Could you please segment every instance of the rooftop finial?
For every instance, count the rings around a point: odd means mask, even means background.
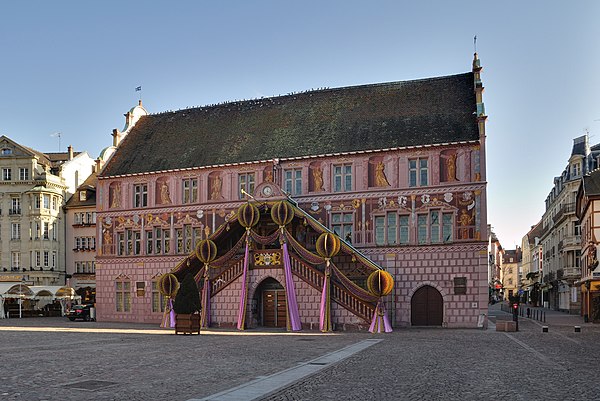
[[[477,49],[476,45],[477,37],[475,34],[474,39],[474,52],[476,56],[477,53]]]

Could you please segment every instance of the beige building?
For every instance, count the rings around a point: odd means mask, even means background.
[[[62,207],[71,193],[92,171],[94,160],[85,152],[74,154],[70,146],[68,152],[60,153],[42,153],[19,144],[5,136],[0,136],[0,281],[8,283],[24,281],[30,285],[41,286],[64,286],[66,277],[64,216]]]
[[[95,267],[96,245],[96,189],[97,177],[96,173],[92,173],[67,202],[64,208],[66,225],[66,273],[70,280],[70,286],[76,289],[77,295],[81,296],[83,303],[93,303],[95,299]]]
[[[501,280],[503,287],[504,298],[509,299],[519,293],[519,269],[518,264],[521,259],[521,249],[517,247],[513,250],[504,250],[503,257],[503,262],[501,268]]]
[[[566,167],[560,176],[554,178],[554,185],[546,200],[546,209],[542,219],[542,225],[543,231],[540,237],[543,251],[543,264],[542,287],[544,300],[551,309],[574,313],[578,313],[580,309],[579,289],[574,283],[581,278],[580,260],[581,256],[581,239],[579,222],[575,213],[575,206],[577,191],[583,176],[591,171],[597,163],[594,156],[598,151],[589,147],[588,136],[585,135],[574,139],[572,151]]]

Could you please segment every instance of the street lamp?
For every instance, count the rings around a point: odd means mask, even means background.
[[[22,285],[25,281],[25,279],[23,276],[19,284],[19,318],[22,318],[22,308],[23,298]]]

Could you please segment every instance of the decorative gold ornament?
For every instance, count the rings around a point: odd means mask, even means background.
[[[390,294],[393,288],[394,282],[393,277],[387,272],[383,270],[377,270],[370,274],[367,280],[367,288],[371,294],[378,297],[382,297]]]

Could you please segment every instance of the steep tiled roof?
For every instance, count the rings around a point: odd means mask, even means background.
[[[88,206],[94,206],[96,203],[96,195],[97,177],[97,173],[94,172],[78,187],[76,192],[69,199],[66,203],[65,208],[81,207]],[[86,192],[86,200],[80,200],[79,192],[83,190],[87,191]]]
[[[590,174],[583,177],[583,188],[585,195],[589,197],[596,196],[600,196],[600,170],[597,169],[591,172]]]
[[[276,97],[242,101],[143,116],[124,140],[104,170],[101,176],[109,176],[203,166],[356,151],[478,140],[479,134],[475,113],[476,109],[473,73],[418,80],[319,90]]]

